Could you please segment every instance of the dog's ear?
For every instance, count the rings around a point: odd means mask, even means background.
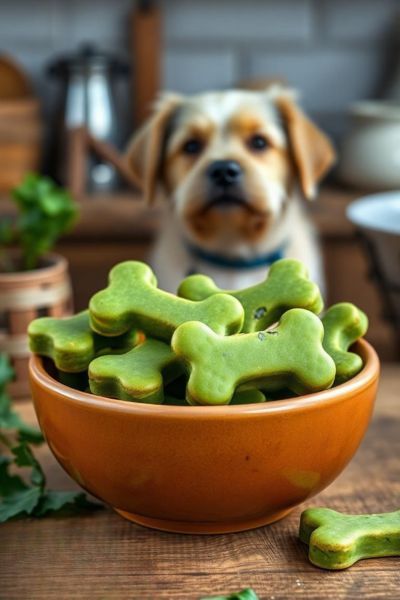
[[[315,197],[317,184],[323,176],[334,163],[336,158],[336,154],[332,144],[326,135],[315,125],[311,122],[308,118],[298,107],[292,98],[289,94],[280,96],[276,100],[277,106],[283,118],[286,128],[293,159],[298,173],[301,189],[304,195],[307,199],[311,199]]]
[[[172,116],[182,102],[183,98],[175,94],[165,94],[155,104],[153,115],[150,117],[133,137],[128,146],[126,153],[126,157],[134,177],[138,185],[142,190],[146,201],[150,203],[154,201],[156,194],[159,181],[164,147],[166,130]]]

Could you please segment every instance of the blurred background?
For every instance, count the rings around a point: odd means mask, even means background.
[[[395,328],[396,302],[381,267],[345,213],[350,203],[371,190],[400,188],[400,20],[400,6],[396,0],[211,0],[170,0],[162,2],[120,0],[0,0],[0,217],[11,214],[10,189],[19,183],[26,171],[42,171],[70,189],[81,208],[81,217],[75,228],[56,247],[69,261],[76,310],[85,307],[91,294],[104,285],[109,266],[128,258],[144,259],[159,227],[160,211],[143,206],[139,191],[134,189],[120,153],[127,141],[146,116],[158,90],[173,90],[187,93],[245,85],[260,86],[269,78],[279,78],[299,90],[303,108],[333,139],[342,158],[321,189],[319,198],[310,210],[321,238],[328,281],[328,302],[353,301],[367,312],[371,323],[369,337],[384,360],[398,357],[399,335]],[[353,105],[360,100],[378,100],[371,104]]]
[[[147,26],[145,15],[153,5],[161,10],[162,27],[160,32],[154,18],[153,29],[146,30],[151,39],[143,40],[149,53],[157,48],[159,65],[146,63],[146,69],[159,69],[159,87],[190,93],[212,88],[230,87],[243,80],[273,76],[283,77],[302,92],[304,108],[338,141],[345,130],[345,115],[349,104],[358,99],[382,96],[400,44],[399,3],[395,0],[271,0],[201,0],[175,0],[135,3],[143,12],[143,23],[131,21],[135,5],[134,0],[1,0],[0,38],[2,49],[16,59],[31,78],[36,92],[42,101],[47,116],[53,113],[57,84],[46,76],[46,68],[58,56],[76,52],[81,44],[90,43],[125,60],[135,70],[144,67],[136,61],[147,58],[133,54],[132,46],[135,29]],[[126,92],[121,99],[122,107],[127,115],[135,99],[135,76],[132,72],[132,97]],[[127,122],[124,134],[129,136],[130,130]]]

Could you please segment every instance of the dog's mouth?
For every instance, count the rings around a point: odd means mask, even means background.
[[[211,197],[202,207],[197,214],[204,215],[210,211],[213,210],[220,212],[229,212],[236,209],[243,209],[252,213],[258,213],[262,212],[257,208],[243,196],[227,193],[224,193]]]

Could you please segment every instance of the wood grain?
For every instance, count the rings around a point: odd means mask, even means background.
[[[0,600],[123,600],[154,600],[158,598],[186,600],[197,600],[203,596],[234,591],[247,586],[253,587],[262,600],[281,600],[285,599],[322,600],[400,598],[400,557],[363,561],[344,572],[327,572],[314,567],[307,561],[307,548],[296,539],[299,517],[303,507],[323,505],[352,513],[390,511],[400,506],[400,408],[399,400],[400,365],[385,365],[374,417],[366,437],[355,458],[342,475],[325,491],[279,523],[245,533],[216,536],[186,536],[152,531],[128,523],[107,508],[93,515],[71,518],[17,521],[0,526]],[[71,489],[76,487],[60,469],[45,446],[39,453],[51,485],[60,489]],[[33,420],[32,407],[27,399],[20,408],[23,415]]]
[[[131,21],[131,48],[133,68],[132,89],[133,105],[133,120],[136,127],[142,124],[151,112],[151,107],[161,86],[162,27],[162,13],[157,1],[149,0],[139,0],[133,10]]]

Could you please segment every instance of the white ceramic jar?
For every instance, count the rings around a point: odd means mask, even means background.
[[[363,101],[355,104],[350,108],[351,125],[350,130],[343,143],[341,150],[339,166],[339,175],[341,180],[348,184],[366,189],[382,190],[387,189],[400,188],[400,103],[380,101]]]

